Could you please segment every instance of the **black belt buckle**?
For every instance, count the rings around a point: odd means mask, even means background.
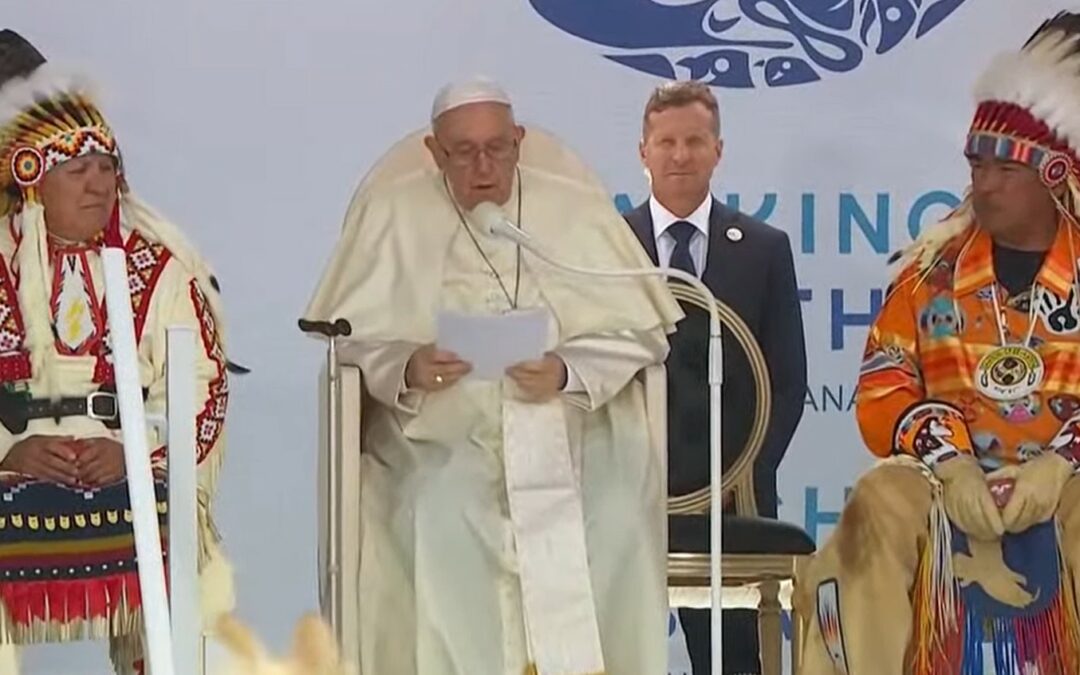
[[[107,424],[111,422],[115,423],[119,420],[118,404],[116,396],[113,393],[105,391],[97,391],[89,394],[86,398],[86,415],[91,419],[97,420]]]

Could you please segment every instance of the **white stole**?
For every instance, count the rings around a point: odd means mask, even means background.
[[[503,404],[504,452],[509,511],[515,538],[530,661],[540,675],[588,675],[605,672],[586,548],[581,485],[573,466],[563,405],[558,399],[544,404],[526,403],[507,397]]]

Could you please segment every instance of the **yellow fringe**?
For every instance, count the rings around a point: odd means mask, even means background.
[[[1080,610],[1078,610],[1078,600],[1075,594],[1075,583],[1076,571],[1071,569],[1065,557],[1064,546],[1058,546],[1060,576],[1059,583],[1066,630],[1068,631],[1067,642],[1062,648],[1071,647],[1074,656],[1080,657]],[[1056,522],[1059,543],[1064,541],[1060,520]]]
[[[114,667],[114,672],[118,675],[127,675],[135,672],[134,667],[135,661],[145,657],[140,633],[134,633],[114,640],[110,641],[109,657]]]
[[[928,538],[923,548],[916,574],[912,600],[913,616],[913,643],[915,650],[911,657],[912,673],[930,673],[936,651],[944,648],[949,636],[959,629],[957,618],[958,597],[952,566],[952,548],[950,524],[944,508],[942,483],[926,464],[910,456],[902,455],[882,460],[883,464],[895,464],[918,470],[930,484],[932,497],[928,523]]]
[[[212,503],[224,458],[224,436],[220,436],[209,454],[197,468],[197,522],[199,537],[198,571],[202,572],[215,547],[222,542],[222,538],[214,522],[212,514]]]
[[[125,589],[121,597],[121,601],[110,617],[103,617],[70,621],[35,620],[29,625],[14,624],[4,607],[0,607],[0,645],[9,644],[22,645],[108,639],[125,636],[139,631],[142,624],[142,609],[128,607]]]

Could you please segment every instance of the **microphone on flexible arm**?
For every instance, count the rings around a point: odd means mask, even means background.
[[[475,207],[472,213],[480,227],[482,233],[490,236],[503,238],[513,241],[535,253],[538,252],[533,248],[536,246],[532,237],[511,222],[502,210],[492,202],[484,202]]]
[[[541,260],[558,269],[575,274],[599,277],[636,277],[655,276],[672,277],[688,283],[707,305],[710,318],[710,334],[708,355],[710,395],[710,443],[711,491],[710,577],[713,673],[722,673],[721,581],[722,527],[722,453],[721,421],[723,368],[721,330],[721,306],[711,291],[696,276],[679,269],[664,267],[595,270],[566,264],[553,259],[534,238],[511,222],[503,210],[491,202],[483,202],[473,209],[472,216],[482,233],[515,242]],[[730,322],[744,325],[739,317],[728,307],[722,306],[725,318]]]

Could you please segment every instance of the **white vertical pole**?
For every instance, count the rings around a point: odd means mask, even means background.
[[[722,398],[723,362],[721,325],[715,300],[710,293],[707,299],[710,306],[711,326],[708,361],[709,365],[710,401],[710,466],[711,470],[710,493],[710,582],[711,630],[710,634],[712,659],[711,672],[719,675],[723,674],[722,611],[722,520],[723,516],[722,483]]]
[[[127,270],[126,255],[122,248],[107,247],[101,253],[105,280],[109,330],[111,337],[129,495],[133,517],[134,533],[144,621],[146,656],[152,675],[174,675],[170,622],[160,535],[147,439],[145,412],[138,362]]]
[[[169,504],[169,526],[168,530],[171,625],[177,673],[202,674],[201,612],[199,606],[198,570],[197,483],[196,463],[197,457],[195,418],[195,331],[186,327],[168,327],[167,332],[167,429]]]

